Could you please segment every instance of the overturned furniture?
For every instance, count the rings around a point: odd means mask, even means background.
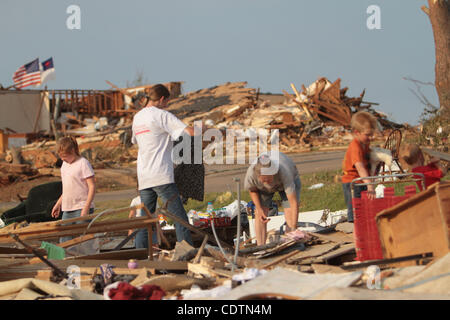
[[[392,258],[428,252],[432,252],[435,258],[443,256],[450,251],[450,182],[442,182],[434,184],[424,191],[394,206],[379,213],[376,217],[384,258]],[[405,261],[401,266],[409,264]]]
[[[62,193],[62,185],[61,181],[57,181],[39,185],[32,188],[28,194],[27,199],[12,209],[5,211],[0,218],[7,224],[24,221],[31,222],[42,222],[58,220],[51,216],[52,209]]]

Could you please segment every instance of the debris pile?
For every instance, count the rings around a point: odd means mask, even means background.
[[[200,246],[192,247],[183,240],[170,248],[155,248],[151,251],[126,248],[126,235],[101,238],[103,252],[80,253],[79,248],[72,250],[69,256],[68,249],[97,237],[100,224],[108,225],[109,230],[118,230],[127,228],[121,221],[94,222],[88,234],[83,234],[87,223],[69,227],[74,232],[82,235],[67,243],[52,245],[66,249],[66,258],[56,258],[41,242],[69,232],[68,228],[61,228],[60,222],[23,224],[13,224],[0,230],[0,296],[4,299],[67,299],[71,300],[112,299],[155,299],[172,300],[213,299],[230,300],[253,299],[282,299],[286,300],[317,299],[450,299],[450,280],[445,275],[449,269],[450,253],[434,259],[427,255],[419,255],[405,259],[384,259],[364,262],[354,261],[355,249],[352,224],[341,220],[331,225],[326,225],[332,220],[321,217],[323,229],[314,224],[274,238],[265,245],[259,246],[248,241],[241,242],[237,256],[232,246],[217,246],[210,231],[203,229],[205,235]],[[144,217],[132,219],[132,223],[136,226],[152,221]],[[14,239],[18,237],[22,239],[14,245]],[[75,279],[75,283],[69,284],[69,279]],[[309,227],[317,232],[306,231]],[[77,290],[65,290],[69,287]],[[7,236],[14,233],[14,238]],[[78,266],[75,271],[70,268]]]

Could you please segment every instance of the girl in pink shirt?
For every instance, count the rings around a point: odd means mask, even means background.
[[[52,217],[57,218],[62,210],[63,213],[62,218],[63,220],[85,216],[93,212],[94,206],[93,201],[95,193],[95,187],[94,172],[89,161],[80,155],[78,145],[75,138],[71,137],[63,137],[58,141],[57,148],[57,152],[63,163],[61,167],[61,175],[63,191],[61,196],[55,205],[52,210]],[[59,242],[66,242],[74,237],[62,237]]]

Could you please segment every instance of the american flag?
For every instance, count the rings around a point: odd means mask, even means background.
[[[23,88],[32,85],[36,86],[41,84],[41,75],[39,61],[39,57],[31,62],[20,67],[13,75],[13,80],[15,88]]]

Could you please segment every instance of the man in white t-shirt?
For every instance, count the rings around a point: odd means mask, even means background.
[[[163,109],[167,107],[170,94],[167,88],[161,84],[157,84],[150,89],[149,96],[150,102],[134,116],[132,127],[132,144],[138,144],[139,149],[138,154],[137,165],[138,187],[141,199],[150,212],[154,213],[156,208],[157,198],[160,196],[164,204],[169,200],[168,211],[188,222],[188,219],[180,198],[179,192],[174,182],[174,173],[172,157],[173,141],[179,138],[184,132],[191,136],[194,136],[194,128],[188,126],[171,113]],[[185,240],[192,245],[191,235],[189,229],[175,222],[177,241]],[[143,239],[135,247],[144,247],[148,246],[148,242]],[[153,243],[157,244],[156,229],[153,233]]]

